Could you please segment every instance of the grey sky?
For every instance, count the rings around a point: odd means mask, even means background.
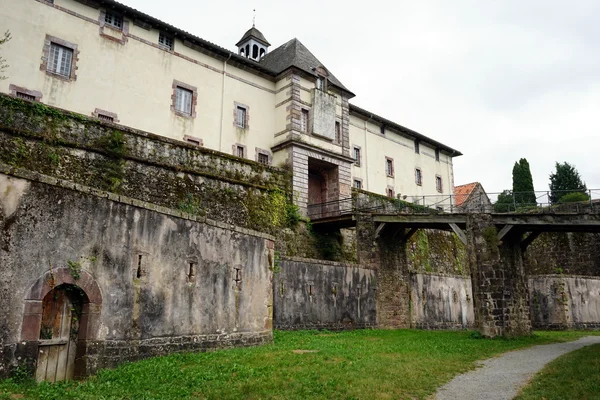
[[[252,23],[252,8],[257,10],[256,25],[273,45],[272,50],[295,36],[357,96],[351,102],[460,150],[465,154],[455,159],[455,185],[480,181],[488,192],[496,192],[511,186],[512,165],[521,157],[527,158],[531,166],[536,190],[548,190],[548,176],[553,170],[555,161],[566,161],[575,164],[589,188],[600,188],[600,169],[595,166],[595,158],[600,156],[599,118],[600,88],[600,2],[596,0],[559,1],[553,0],[505,0],[496,2],[476,0],[384,1],[355,2],[306,0],[300,3],[266,0],[247,2],[224,0],[209,3],[192,0],[172,0],[168,2],[153,0],[120,0],[129,5],[221,46],[235,51],[235,44]]]

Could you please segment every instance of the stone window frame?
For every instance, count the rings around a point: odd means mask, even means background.
[[[175,40],[174,36],[163,31],[159,31],[158,44],[160,48],[169,52],[173,52],[174,50]],[[162,38],[164,43],[160,43]],[[168,43],[170,40],[170,46]]]
[[[243,129],[249,129],[249,106],[244,104],[240,103],[234,101],[233,117],[234,117],[233,121],[233,125],[238,128]],[[245,119],[243,123],[243,126],[238,123],[237,116],[237,108],[241,108],[245,110]]]
[[[189,144],[194,145],[199,147],[203,147],[203,139],[198,137],[188,135],[184,135],[183,140],[184,141]]]
[[[353,151],[352,155],[354,158],[355,159],[354,164],[355,166],[359,167],[361,166],[362,156],[361,147],[356,145],[353,145]],[[356,159],[356,150],[358,150],[358,156]]]
[[[40,70],[45,72],[49,76],[63,80],[68,82],[77,80],[76,74],[78,57],[79,54],[78,45],[76,44],[54,36],[46,34],[42,51],[42,61],[40,65]],[[72,50],[71,67],[69,77],[48,70],[48,64],[50,56],[50,49],[52,43],[59,45]]]
[[[386,188],[386,196],[391,198],[395,198],[395,188],[392,186],[388,185]]]
[[[30,90],[29,89],[12,84],[10,84],[9,87],[9,94],[14,97],[21,98],[17,95],[20,93],[26,94],[25,95],[34,97],[33,101],[40,102],[42,97],[43,97],[42,93],[40,91]],[[30,101],[32,100],[24,99],[23,100]]]
[[[246,158],[247,156],[247,146],[240,143],[236,143],[232,145],[232,154],[237,157],[241,157],[238,154],[238,148],[242,148],[243,152],[243,156],[240,158]]]
[[[197,87],[190,85],[180,81],[174,79],[172,85],[171,107],[170,108],[172,112],[181,117],[186,118],[196,118],[196,107],[197,103],[198,93]],[[192,91],[192,97],[191,112],[190,114],[184,113],[180,111],[175,108],[176,102],[176,96],[178,87]]]
[[[119,123],[118,117],[117,114],[112,112],[97,108],[95,108],[95,110],[90,114],[94,117],[100,120],[100,121],[107,122]],[[107,119],[104,119],[100,116],[104,116],[112,118],[112,121],[108,121]]]
[[[270,151],[256,147],[255,148],[255,161],[260,163],[259,160],[259,154],[266,155],[268,158],[268,163],[266,164],[262,163],[260,164],[267,165],[271,165],[272,163],[272,154]]]
[[[353,178],[353,182],[352,186],[357,189],[363,189],[363,179],[359,178]],[[360,184],[357,187],[356,183]]]
[[[414,146],[415,154],[420,154],[420,143],[419,141],[415,139],[414,142]]]
[[[436,180],[436,188],[437,192],[442,193],[443,191],[443,180],[441,175],[436,174],[435,178]],[[439,188],[438,185],[438,181],[439,183]]]
[[[336,117],[335,124],[334,139],[333,143],[335,144],[342,145],[343,139],[342,123],[341,119],[337,118]],[[338,126],[339,128],[339,138],[338,135]]]
[[[440,150],[441,149],[437,148],[435,150],[435,160],[436,162],[440,162]]]
[[[300,111],[300,132],[306,134],[310,134],[311,116],[310,109],[306,107],[302,107]],[[305,124],[304,129],[302,126],[304,120],[305,120]]]
[[[99,22],[99,35],[107,39],[123,45],[127,42],[129,31],[129,23],[122,14],[110,10],[110,12],[119,16],[122,18],[122,28],[120,29],[111,25],[107,24],[105,21],[107,10],[100,10],[98,22]],[[122,35],[121,40],[109,34],[105,33],[105,29],[109,29],[113,30],[117,32],[121,32]]]
[[[415,182],[418,186],[422,186],[423,180],[423,176],[422,169],[418,167],[416,167],[415,170]]]
[[[394,160],[393,158],[385,156],[386,161],[385,168],[386,176],[389,177],[394,178],[395,175]]]

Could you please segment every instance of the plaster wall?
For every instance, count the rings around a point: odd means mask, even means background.
[[[1,350],[0,375],[5,375],[10,368],[22,363],[35,364],[40,325],[24,317],[31,309],[25,300],[36,282],[44,284],[44,275],[66,271],[68,263],[78,263],[83,273],[98,284],[100,313],[98,323],[89,328],[83,359],[83,375],[129,360],[173,352],[205,349],[211,347],[257,344],[271,340],[273,243],[268,235],[233,227],[228,228],[209,220],[199,222],[155,211],[155,205],[138,203],[137,207],[126,203],[125,198],[79,187],[72,190],[46,183],[0,174],[0,226],[3,232],[0,249],[0,314],[4,316],[0,324]],[[190,263],[194,264],[194,274],[190,277]],[[73,277],[74,284],[86,286]]]
[[[415,153],[414,140],[398,133],[391,129],[386,127],[385,134],[380,134],[380,126],[373,123],[356,115],[350,115],[350,154],[354,155],[353,146],[360,146],[361,154],[360,166],[355,164],[352,168],[352,176],[362,180],[362,189],[381,194],[386,194],[387,186],[394,188],[394,194],[407,195],[406,200],[423,203],[421,196],[427,196],[425,201],[426,205],[450,205],[449,195],[453,193],[453,171],[452,160],[450,156],[440,151],[440,161],[435,161],[435,149],[426,143],[421,141],[419,154]],[[394,162],[394,172],[393,177],[389,177],[386,172],[386,157],[392,158]],[[415,175],[415,168],[420,168],[422,175],[422,185],[417,185]],[[442,191],[438,192],[436,186],[436,176],[440,176],[442,180]]]
[[[316,260],[296,258],[284,258],[280,261],[281,271],[274,276],[273,284],[274,298],[274,321],[276,329],[341,329],[375,327],[376,323],[376,272],[356,265]]]
[[[529,277],[530,307],[533,327],[540,329],[579,329],[600,328],[600,277],[595,277],[560,275],[536,275]]]
[[[474,326],[474,316],[471,280],[463,276],[457,276],[430,274],[411,274],[411,301],[412,327],[426,329],[466,329]]]
[[[232,145],[239,142],[249,148],[246,158],[255,159],[255,148],[270,149],[275,131],[274,104],[274,82],[232,66],[184,45],[180,39],[176,38],[173,52],[158,47],[159,30],[146,30],[127,20],[129,34],[123,44],[100,35],[98,21],[101,11],[70,0],[56,0],[55,5],[79,13],[77,17],[38,1],[25,1],[9,0],[11,13],[0,13],[0,25],[11,31],[13,38],[3,48],[3,55],[12,65],[6,71],[7,79],[0,82],[0,91],[8,93],[10,84],[41,92],[43,103],[89,115],[97,108],[116,113],[121,124],[182,140],[185,135],[201,138],[206,147],[231,154]],[[69,81],[49,75],[39,67],[46,33],[78,45],[76,80]],[[174,80],[196,87],[198,91],[195,118],[178,116],[171,109]],[[249,106],[249,128],[239,129],[234,124],[235,102]],[[32,14],[37,19],[32,23]]]

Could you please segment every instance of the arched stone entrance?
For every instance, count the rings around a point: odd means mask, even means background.
[[[93,277],[87,272],[82,270],[77,274],[72,274],[68,268],[60,268],[48,271],[37,279],[30,288],[25,299],[25,310],[20,340],[37,347],[36,380],[56,381],[85,376],[87,371],[86,354],[87,342],[96,339],[99,323],[102,300],[101,291]],[[79,275],[76,280],[73,275]]]

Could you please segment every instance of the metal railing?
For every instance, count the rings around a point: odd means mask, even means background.
[[[308,217],[312,220],[342,216],[358,212],[367,212],[383,214],[427,214],[450,213],[550,213],[600,213],[600,189],[590,189],[583,191],[566,190],[562,191],[535,191],[519,193],[514,193],[507,191],[500,193],[475,193],[468,195],[431,195],[409,196],[405,195],[395,198],[386,197],[379,195],[370,195],[366,192],[359,192],[353,197],[322,203],[309,205],[307,211]]]

